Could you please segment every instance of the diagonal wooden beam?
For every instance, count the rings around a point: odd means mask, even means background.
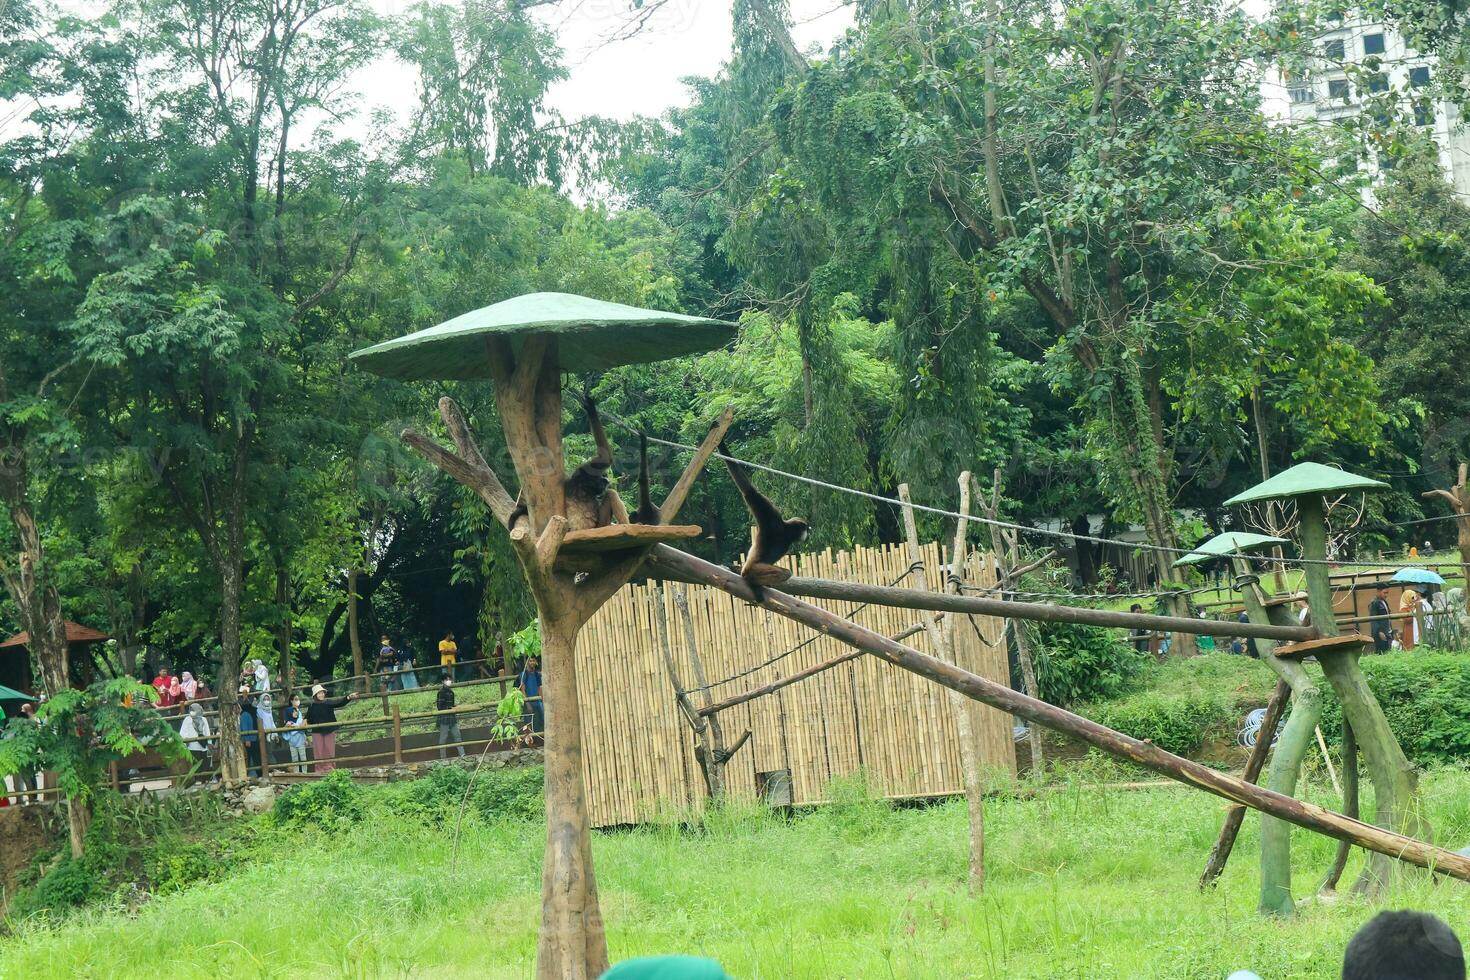
[[[672,523],[693,487],[694,482],[718,447],[733,422],[733,406],[727,406],[699,447],[659,509],[659,520],[662,525]]]
[[[1470,858],[1420,840],[1381,828],[1256,785],[1182,757],[1005,686],[928,655],[769,586],[756,595],[742,577],[728,570],[662,544],[652,549],[649,558],[655,569],[711,586],[824,633],[886,661],[999,710],[1077,738],[1101,750],[1232,802],[1240,803],[1296,825],[1447,876],[1470,882]]]

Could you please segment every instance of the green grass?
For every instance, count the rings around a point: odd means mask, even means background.
[[[739,978],[940,977],[1033,978],[1195,978],[1221,980],[1236,968],[1253,968],[1271,980],[1336,977],[1345,941],[1376,909],[1352,900],[1307,906],[1291,921],[1268,920],[1255,914],[1257,818],[1251,816],[1218,889],[1203,895],[1194,884],[1223,814],[1220,800],[1184,789],[1109,792],[1073,786],[1029,800],[997,799],[987,803],[987,884],[983,896],[970,898],[965,889],[965,810],[959,801],[919,810],[893,810],[845,792],[845,802],[789,823],[746,808],[715,814],[696,832],[665,825],[596,835],[594,847],[611,952],[615,958],[688,950],[717,957]],[[543,828],[536,821],[467,821],[457,867],[452,865],[452,821],[369,814],[361,822],[324,830],[275,827],[261,819],[252,860],[226,880],[197,886],[144,903],[138,910],[85,912],[58,926],[25,922],[0,943],[0,977],[336,976],[526,977],[533,962]],[[1424,779],[1426,804],[1438,838],[1454,848],[1470,839],[1470,773],[1443,769]],[[1431,909],[1462,930],[1470,914],[1470,887],[1412,876],[1398,884],[1383,906]],[[1307,895],[1331,857],[1333,842],[1300,831],[1294,838],[1300,895]],[[1092,779],[1104,775],[1095,763],[1077,769]],[[402,790],[392,786],[369,791],[368,799]]]

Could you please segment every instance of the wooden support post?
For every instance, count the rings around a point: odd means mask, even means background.
[[[1246,782],[1098,724],[1059,707],[1036,700],[987,679],[945,663],[769,586],[757,597],[741,577],[731,571],[666,546],[652,548],[648,561],[657,571],[675,579],[712,585],[740,599],[811,627],[891,663],[1003,711],[1072,736],[1107,753],[1218,796],[1275,815],[1294,824],[1462,880],[1470,881],[1470,858],[1417,839],[1354,820],[1321,807]]]
[[[400,707],[395,704],[392,708],[392,722],[393,758],[395,765],[403,765],[402,727]]]
[[[109,771],[111,787],[114,792],[120,792],[121,788],[120,783],[120,777],[118,761],[114,760],[109,763]]]
[[[962,694],[950,688],[946,696],[956,727],[969,822],[969,890],[976,895],[984,889],[984,798],[980,781],[978,753],[969,705]],[[950,558],[951,572],[943,584],[951,594],[957,594],[966,548],[966,527],[970,503],[970,473],[966,470],[959,478],[960,507]],[[902,513],[910,560],[920,590],[928,592],[928,582],[908,485],[899,484],[898,495],[903,504]],[[921,618],[935,656],[955,664],[952,624],[956,618],[952,614],[943,626],[932,611],[925,611]]]
[[[1249,755],[1242,777],[1247,782],[1256,783],[1264,765],[1291,692],[1290,686],[1283,680],[1278,680],[1265,712],[1256,742]],[[1206,867],[1200,879],[1200,889],[1212,888],[1228,861],[1244,818],[1246,806],[1238,804],[1230,808],[1217,840],[1209,855]]]
[[[1359,815],[1359,771],[1356,740],[1350,723],[1344,720],[1342,730],[1343,786],[1343,813],[1356,819]],[[1339,841],[1333,863],[1319,888],[1319,894],[1334,894],[1345,869],[1351,846],[1348,842]]]
[[[702,471],[711,455],[715,452],[733,421],[733,406],[727,406],[698,448],[659,509],[659,524],[670,524],[678,514],[693,486],[695,480]]]
[[[998,525],[1000,497],[1002,482],[1002,468],[995,467],[989,504],[984,503],[985,497],[978,484],[974,485],[975,497],[980,500],[985,517],[991,522],[989,526],[993,556],[997,564],[997,584],[1001,587],[1003,596],[1019,580],[1021,573],[1018,534],[1012,530],[1004,530]],[[1025,621],[1007,617],[1003,622],[1016,643],[1017,659],[1021,669],[1023,689],[1028,696],[1040,699],[1039,685]],[[1033,724],[1026,731],[1031,763],[1031,779],[1041,779],[1044,769],[1042,731]],[[1043,563],[1056,553],[1049,550],[1039,561]]]
[[[647,546],[577,555],[583,566],[574,572],[556,566],[568,529],[561,436],[561,396],[556,337],[539,333],[526,337],[517,356],[505,336],[486,341],[497,405],[529,518],[510,528],[510,540],[537,606],[541,624],[546,716],[545,758],[546,835],[542,874],[542,907],[536,971],[539,980],[591,980],[607,970],[608,956],[592,858],[590,828],[582,769],[582,730],[577,692],[576,638],[588,618],[635,573],[645,558]],[[478,449],[454,401],[444,397],[439,408],[458,452],[451,452],[419,434],[405,431],[402,439],[446,473],[476,491],[502,525],[508,526],[515,504]]]
[[[1379,826],[1407,834],[1429,837],[1429,828],[1420,806],[1416,772],[1403,751],[1360,668],[1357,654],[1319,656],[1323,672],[1341,703],[1344,719],[1351,724],[1374,785],[1375,821]],[[1334,618],[1329,570],[1325,563],[1328,528],[1326,511],[1321,496],[1308,495],[1297,498],[1303,558],[1312,559],[1305,567],[1306,586],[1313,620],[1325,637],[1337,636],[1339,631]],[[1392,869],[1386,859],[1374,856],[1354,889],[1366,893],[1377,893],[1386,883]]]

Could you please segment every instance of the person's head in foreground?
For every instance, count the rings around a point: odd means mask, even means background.
[[[1411,911],[1385,911],[1379,913],[1356,933],[1346,946],[1341,980],[1466,980],[1466,970],[1462,946],[1454,932],[1442,921],[1433,915]]]
[[[708,958],[677,955],[640,957],[620,962],[601,975],[600,980],[732,980],[717,961]]]

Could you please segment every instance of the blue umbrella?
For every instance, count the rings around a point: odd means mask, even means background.
[[[1402,568],[1389,580],[1394,583],[1444,585],[1446,581],[1435,572],[1419,568]]]

